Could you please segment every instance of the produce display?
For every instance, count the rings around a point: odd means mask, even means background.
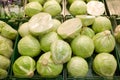
[[[10,66],[11,60],[11,56],[13,55],[14,43],[18,33],[16,29],[15,31],[14,27],[13,29],[12,26],[11,26],[5,22],[0,20],[0,79],[3,79],[7,77],[8,75],[8,70]]]
[[[62,9],[62,0],[1,0],[0,3],[0,17],[3,18],[11,19],[11,18],[15,19],[13,18],[17,19],[15,18],[31,17],[36,14],[40,12],[46,12],[52,15],[52,17],[54,17],[58,15],[61,15]]]
[[[95,16],[99,16],[104,14],[105,12],[105,8],[104,3],[98,0],[68,0],[68,3],[67,0],[66,1],[67,3],[67,9],[71,15],[75,16],[78,15],[86,15],[87,14]]]
[[[18,1],[10,0],[3,6],[0,5],[0,9],[2,9],[5,15],[2,19],[4,18],[13,23],[18,21],[19,25],[16,30],[12,26],[1,20],[0,21],[0,75],[0,79],[14,79],[12,78],[23,80],[21,79],[29,80],[27,79],[34,80],[48,80],[56,80],[60,79],[61,80],[66,79],[64,80],[71,79],[83,79],[88,78],[86,79],[97,77],[97,79],[101,77],[107,79],[112,79],[116,76],[119,76],[120,65],[119,58],[120,57],[116,47],[116,42],[120,43],[119,36],[119,24],[116,28],[113,33],[113,24],[109,16],[105,16],[105,7],[103,1],[93,0],[29,0],[23,1],[25,0],[20,0],[20,4],[18,5]],[[16,5],[12,9],[13,13],[9,9],[12,5]],[[0,3],[6,3],[4,0],[2,0]],[[15,12],[13,11],[19,9],[19,12]],[[65,13],[67,9],[69,14]],[[20,8],[15,8],[17,6]],[[7,11],[6,10],[7,7]]]

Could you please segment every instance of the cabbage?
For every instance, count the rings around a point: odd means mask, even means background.
[[[40,41],[41,49],[45,52],[50,51],[50,47],[52,43],[59,39],[60,39],[57,33],[55,32],[50,32],[48,33],[41,38]]]
[[[93,29],[95,33],[101,32],[106,30],[110,30],[112,27],[110,20],[106,17],[104,16],[100,16],[96,17],[94,22],[92,26],[92,30]]]
[[[15,40],[15,39],[17,35],[17,30],[16,30],[6,23],[2,29],[1,31],[1,35],[9,39],[14,40]]]
[[[34,59],[30,58],[32,57],[26,56],[20,56],[20,57],[16,59],[12,67],[13,68],[13,72],[16,77],[21,78],[29,78],[33,77],[35,69],[35,67],[36,63],[35,63]]]
[[[94,50],[94,45],[93,41],[90,37],[83,35],[79,35],[81,36],[78,36],[74,39],[73,40],[71,43],[71,47],[74,55],[79,56],[83,58],[87,58],[91,56],[93,54]]]
[[[8,73],[6,70],[0,68],[0,79],[2,80],[7,77]]]
[[[105,11],[105,6],[104,3],[102,1],[98,1],[98,0],[91,0],[90,2],[89,0],[86,0],[88,3],[87,3],[87,13],[94,16],[100,16],[100,15],[103,15]],[[88,1],[89,1],[89,2]]]
[[[100,53],[97,55],[96,56],[94,59],[93,64],[93,69],[96,73],[97,74],[101,76],[105,76],[110,77],[108,76],[112,77],[114,74],[116,70],[117,66],[117,62],[115,58],[112,54],[108,53]]]
[[[6,24],[6,23],[2,21],[0,21],[0,34],[2,29]]]
[[[91,28],[87,27],[83,27],[80,32],[81,35],[85,35],[91,37],[89,38],[94,38],[92,37],[96,34],[95,33]]]
[[[105,52],[109,52],[108,53],[114,50],[115,46],[115,39],[109,30],[105,30],[105,31],[98,33],[93,37],[93,39],[95,47],[95,51],[99,53]]]
[[[77,77],[83,77],[87,76],[88,70],[88,64],[85,59],[82,58],[77,56],[72,57],[71,59],[67,64],[67,69],[70,76],[71,74],[71,76],[76,78]]]
[[[8,41],[7,43],[4,39],[3,41],[0,41],[0,55],[2,55],[8,58],[10,58],[13,52],[13,51],[12,47],[8,44]]]
[[[82,22],[82,26],[86,27],[92,25],[93,24],[95,20],[95,16],[85,15],[76,15],[76,17],[80,19]]]
[[[120,43],[120,25],[116,26],[116,27],[114,31],[115,38],[118,43]]]
[[[34,37],[30,35],[28,35],[24,37],[18,42],[18,51],[21,55],[26,56],[34,57],[39,55],[41,50],[40,44],[38,40]]]
[[[21,37],[23,37],[30,34],[28,24],[28,22],[26,22],[21,25],[20,26],[18,30],[18,34],[19,33]]]
[[[54,0],[56,1],[60,4],[62,1],[63,0]],[[49,1],[51,0],[46,0]]]
[[[29,2],[33,2],[37,1],[38,2],[42,5],[44,4],[46,0],[29,0]]]
[[[0,68],[7,70],[10,65],[10,60],[7,58],[1,55],[0,56]]]
[[[59,20],[55,19],[53,19],[53,30],[51,30],[57,32],[58,27],[62,24],[61,23]]]
[[[74,15],[82,15],[87,13],[87,6],[85,2],[80,0],[81,1],[78,0],[74,1],[70,6],[69,11],[72,15],[76,16]]]
[[[56,64],[53,62],[51,52],[47,52],[43,54],[42,54],[38,60],[37,63],[37,72],[43,77],[48,78],[49,77],[50,78],[58,76],[62,71],[63,69],[63,64]]]
[[[39,13],[31,17],[28,24],[30,33],[31,33],[35,36],[40,36],[49,32],[53,30],[53,23],[52,16],[49,14],[44,12],[40,12],[42,13]]]
[[[97,0],[85,0],[86,2],[95,1],[99,1]]]
[[[71,59],[72,53],[72,51],[70,45],[66,42],[62,40],[56,40],[58,41],[54,41],[51,45],[51,49],[50,49],[52,54],[52,58],[55,63],[58,64],[62,64],[67,62]]]
[[[77,0],[74,0],[67,0],[69,4],[71,4],[75,1]],[[79,1],[85,1],[83,0],[78,0]]]
[[[30,17],[31,17],[36,14],[42,11],[42,9],[43,9],[41,4],[38,2],[29,2],[31,3],[27,3],[25,6],[25,9],[24,10],[26,15]]]
[[[9,43],[9,45],[12,49],[13,45],[13,41],[0,35],[0,42],[5,41],[8,45]]]
[[[45,3],[43,6],[43,11],[48,13],[52,15],[52,16],[56,16],[61,13],[62,9],[61,11],[61,7],[59,3],[54,0],[50,0],[46,2]]]
[[[58,27],[57,32],[63,39],[73,38],[72,39],[76,37],[76,36],[80,34],[80,32],[82,25],[81,20],[78,18],[73,18],[65,21]]]

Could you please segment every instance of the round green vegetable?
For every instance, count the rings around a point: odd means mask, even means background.
[[[120,25],[116,26],[116,27],[114,31],[115,38],[118,43],[120,43]]]
[[[93,53],[94,49],[94,45],[93,41],[90,37],[83,35],[79,35],[81,36],[78,36],[74,39],[73,40],[71,43],[71,47],[74,55],[79,56],[83,58],[87,58],[91,56]]]
[[[94,44],[95,46],[95,50],[97,53],[108,52],[108,53],[114,50],[115,46],[115,39],[109,30],[105,30],[105,31],[98,33],[93,37]]]
[[[112,77],[113,76],[115,72],[117,67],[117,63],[115,58],[112,54],[108,53],[100,53],[97,55],[96,56],[94,59],[93,64],[93,69],[96,73],[97,74],[101,76],[107,76],[108,78],[108,76]]]
[[[72,53],[72,51],[70,45],[66,42],[62,40],[58,40],[54,42],[51,44],[51,46],[52,58],[55,63],[58,64],[62,64],[67,62],[71,59]]]
[[[42,11],[42,9],[43,9],[41,4],[38,2],[29,2],[31,3],[27,3],[25,6],[25,9],[24,10],[26,15],[30,17],[31,17],[36,14]]]
[[[7,70],[10,65],[10,60],[7,58],[1,55],[0,56],[0,68]]]
[[[76,16],[74,15],[82,15],[87,13],[87,6],[85,2],[83,1],[75,0],[77,1],[74,1],[70,6],[69,11],[72,15]]]
[[[4,40],[3,40],[1,41],[0,42],[0,55],[2,55],[8,58],[10,58],[13,52],[13,48],[9,45],[11,44],[8,44],[8,42]]]
[[[30,34],[29,29],[28,22],[26,22],[21,25],[20,26],[18,30],[19,33],[21,37],[23,37]]]
[[[3,79],[7,77],[8,73],[6,70],[0,68],[0,79]]]
[[[85,0],[86,2],[95,1],[99,1],[97,0]]]
[[[110,20],[106,17],[104,16],[100,16],[96,17],[94,22],[92,26],[92,30],[93,29],[95,33],[101,32],[106,30],[110,30],[112,27]]]
[[[42,54],[38,60],[37,63],[37,72],[43,77],[48,78],[52,78],[57,76],[62,72],[63,68],[63,64],[56,64],[53,62],[51,52],[47,52],[43,54]]]
[[[95,20],[95,16],[87,15],[76,15],[76,17],[80,19],[82,23],[82,26],[86,27],[92,25],[93,24]]]
[[[81,35],[85,35],[91,37],[89,38],[94,38],[92,37],[96,34],[95,33],[91,28],[87,27],[83,27],[80,32]]]
[[[29,0],[29,2],[38,2],[42,5],[47,1],[45,0]]]
[[[18,42],[18,50],[21,55],[26,56],[34,57],[39,55],[41,50],[40,44],[38,40],[34,37],[30,35],[28,35],[24,37]]]
[[[53,16],[58,16],[56,15],[60,14],[61,10],[61,6],[60,5],[57,1],[53,0],[50,0],[46,2],[45,3],[43,6],[43,11],[48,13],[52,15]]]
[[[54,0],[58,2],[60,4],[62,2],[62,0]],[[50,1],[50,0],[47,0],[47,1]],[[51,1],[52,1],[52,0]]]
[[[58,19],[52,19],[53,21],[53,30],[51,30],[57,32],[58,27],[62,24]]]
[[[2,28],[1,33],[1,35],[6,38],[13,40],[15,40],[17,35],[17,30],[16,30],[9,25],[7,24]]]
[[[13,48],[13,41],[10,39],[4,37],[0,35],[0,42],[4,41],[3,42],[5,41],[8,45],[9,44],[10,47]]]
[[[13,72],[16,77],[21,78],[29,78],[33,77],[35,69],[35,67],[36,63],[35,63],[34,59],[30,58],[32,57],[26,56],[21,56],[16,60],[15,61],[12,68],[13,68]]]
[[[77,0],[74,0],[67,0],[68,3],[71,4],[75,1]],[[83,0],[78,0],[79,1],[85,1]]]
[[[87,76],[88,70],[88,64],[85,59],[84,59],[80,57],[75,56],[71,58],[71,59],[67,64],[67,69],[70,76],[71,74],[71,76],[76,78],[77,77],[83,77]]]
[[[60,38],[56,32],[50,32],[45,35],[40,39],[41,49],[45,52],[50,51],[50,47],[52,43],[59,39],[60,39]]]

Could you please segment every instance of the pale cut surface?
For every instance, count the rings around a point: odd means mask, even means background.
[[[80,19],[78,18],[75,18],[67,20],[58,27],[57,32],[63,39],[68,38],[72,38],[76,36],[78,32],[80,32],[82,25],[82,23]]]
[[[103,3],[99,1],[91,1],[87,3],[87,12],[88,14],[96,16],[103,15],[105,11],[105,7]]]

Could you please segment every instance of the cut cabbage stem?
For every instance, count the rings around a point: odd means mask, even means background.
[[[104,31],[105,35],[110,35],[112,33],[108,30]]]
[[[33,70],[32,72],[31,70],[27,75],[31,78],[34,74]]]
[[[47,66],[48,62],[47,58],[46,60],[45,58],[42,62],[43,65],[46,66]]]

